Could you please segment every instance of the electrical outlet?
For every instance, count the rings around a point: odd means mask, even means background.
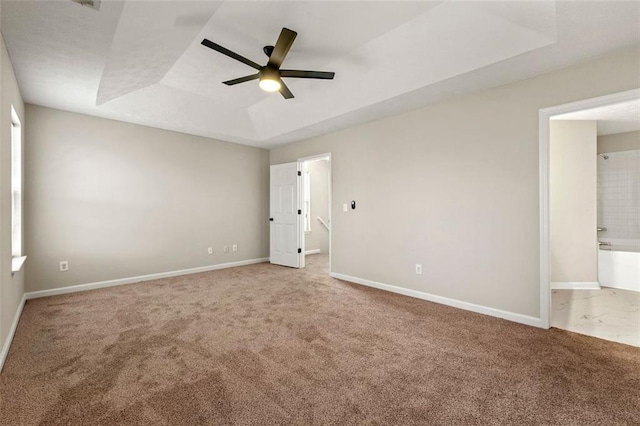
[[[208,249],[208,254],[211,255],[214,253],[213,249],[214,248],[210,247]]]
[[[422,275],[422,265],[420,264],[416,264],[415,267],[415,273],[418,275]]]
[[[232,251],[235,252],[239,251],[238,250],[238,245],[236,244],[235,243],[232,247]]]
[[[60,261],[59,264],[59,269],[61,272],[65,272],[69,270],[69,266],[68,261]]]
[[[229,246],[226,245],[223,247],[224,253],[228,253],[229,251]]]

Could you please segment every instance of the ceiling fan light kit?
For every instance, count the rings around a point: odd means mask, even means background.
[[[266,67],[260,71],[259,76],[259,87],[265,91],[270,92],[275,92],[281,90],[280,74],[277,70]]]
[[[295,98],[282,79],[283,78],[333,79],[336,73],[331,72],[295,70],[281,70],[280,68],[298,33],[287,28],[283,28],[277,41],[275,46],[266,46],[262,49],[269,58],[268,62],[264,67],[246,58],[207,39],[203,39],[201,44],[253,68],[257,70],[258,73],[222,82],[229,86],[257,79],[259,79],[259,87],[268,92],[272,92],[279,91],[285,99]]]

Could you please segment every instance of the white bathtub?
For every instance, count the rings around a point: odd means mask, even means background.
[[[611,240],[611,249],[602,249],[598,250],[598,277],[600,286],[635,291],[640,293],[640,247],[635,243],[630,244],[626,241],[620,241]]]

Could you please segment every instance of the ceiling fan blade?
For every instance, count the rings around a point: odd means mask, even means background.
[[[285,99],[290,99],[295,97],[283,81],[280,81],[281,85],[280,92]]]
[[[207,39],[203,39],[201,44],[214,50],[225,55],[243,63],[255,69],[260,70],[262,67],[258,64],[248,59],[217,44]]]
[[[268,66],[277,69],[281,66],[297,35],[297,33],[287,28],[283,28],[275,45],[272,53],[269,58]]]
[[[333,79],[336,73],[332,72],[314,71],[293,70],[280,70],[281,77],[307,78],[314,79]]]
[[[222,82],[225,84],[229,86],[235,85],[241,83],[257,79],[259,78],[259,73],[254,74],[226,81]]]

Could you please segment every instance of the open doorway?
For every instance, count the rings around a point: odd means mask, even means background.
[[[300,196],[302,211],[302,216],[300,233],[303,248],[302,253],[303,259],[301,263],[308,271],[328,275],[330,271],[331,244],[331,154],[322,154],[315,156],[299,159],[299,168],[302,174],[300,189]]]
[[[541,189],[541,314],[549,326],[640,347],[640,320],[638,313],[640,290],[640,92],[635,90],[546,109],[541,111]]]

